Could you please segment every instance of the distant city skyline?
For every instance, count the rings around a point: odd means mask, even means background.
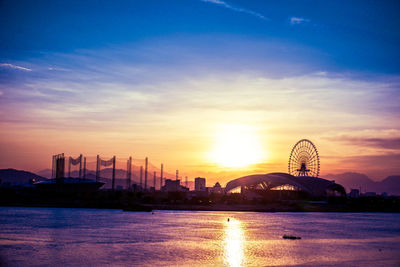
[[[164,162],[167,172],[174,173],[177,168],[182,177],[206,177],[208,181],[228,182],[228,178],[253,173],[286,172],[290,151],[295,143],[302,138],[310,139],[318,148],[321,159],[321,175],[351,171],[363,173],[376,180],[400,173],[400,24],[398,1],[373,2],[345,1],[241,1],[204,0],[170,1],[5,1],[0,2],[0,168],[14,168],[36,172],[51,167],[51,155],[61,153],[75,157],[81,154],[94,157],[98,154],[107,158],[127,159],[131,155],[134,160],[147,158],[156,166]]]

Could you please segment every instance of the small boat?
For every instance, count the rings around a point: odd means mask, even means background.
[[[153,208],[149,206],[139,205],[134,205],[132,206],[128,206],[123,208],[123,211],[127,211],[140,212],[149,212],[153,211]]]
[[[285,239],[289,239],[294,240],[301,239],[301,237],[297,236],[287,235],[283,235],[283,237],[281,238]]]

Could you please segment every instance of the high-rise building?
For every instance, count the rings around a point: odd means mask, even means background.
[[[204,178],[199,177],[195,178],[195,191],[206,191],[206,179]]]

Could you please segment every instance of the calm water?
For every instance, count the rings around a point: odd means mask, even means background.
[[[383,266],[400,266],[400,214],[364,213],[268,213],[232,212],[157,211],[150,213],[137,213],[114,210],[44,208],[22,208],[0,207],[0,257],[5,266],[79,266],[95,266],[102,265],[125,266],[131,265],[146,266],[235,266],[310,265]],[[281,238],[285,234],[301,236],[302,240],[285,240]]]

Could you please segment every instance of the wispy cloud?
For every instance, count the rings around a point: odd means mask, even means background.
[[[295,25],[308,22],[311,20],[307,19],[298,17],[291,17],[290,19],[290,23],[293,25]]]
[[[8,63],[0,63],[0,67],[4,68],[8,68],[20,70],[27,71],[32,71],[32,69],[16,65]]]
[[[395,152],[391,152],[393,153],[379,154],[365,155],[347,156],[345,155],[339,158],[337,162],[332,168],[329,168],[329,170],[337,173],[343,172],[347,172],[357,170],[366,174],[371,178],[375,180],[380,180],[387,176],[400,173],[400,169],[399,164],[400,154]]]
[[[378,148],[394,150],[396,150],[400,149],[400,137],[390,138],[377,138],[379,137],[371,138],[358,137],[346,136],[338,136],[340,137],[329,138],[330,140],[344,142],[350,144],[352,144],[358,146],[362,146]]]
[[[234,11],[239,12],[245,13],[259,18],[265,20],[269,19],[263,15],[259,13],[248,9],[236,7],[233,6],[224,1],[218,0],[201,0],[201,1],[218,5]]]

